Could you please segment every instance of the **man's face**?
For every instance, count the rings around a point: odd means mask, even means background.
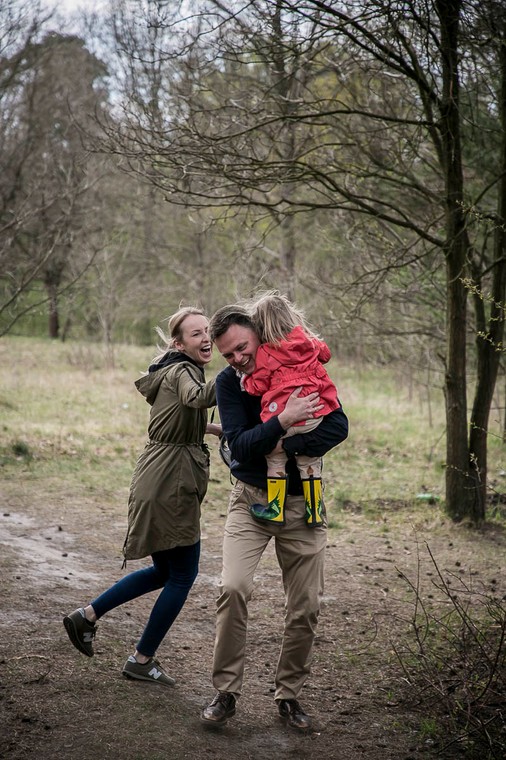
[[[246,374],[251,374],[254,370],[256,353],[259,346],[260,342],[254,330],[248,327],[234,324],[229,327],[227,331],[215,339],[215,344],[219,351],[228,363],[235,369]]]

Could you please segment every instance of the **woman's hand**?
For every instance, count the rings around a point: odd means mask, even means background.
[[[298,396],[303,388],[299,387],[291,394],[286,404],[285,408],[277,418],[285,431],[294,424],[313,417],[316,412],[322,409],[324,405],[319,403],[319,394],[315,392],[303,397]]]
[[[214,435],[220,437],[222,434],[222,428],[221,424],[217,423],[212,423],[208,422],[206,428],[206,434]]]

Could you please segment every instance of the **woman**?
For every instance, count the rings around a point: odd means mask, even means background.
[[[129,656],[121,672],[126,677],[171,686],[176,682],[164,672],[153,656],[182,608],[197,575],[200,550],[200,508],[207,489],[209,474],[209,455],[203,440],[206,433],[221,434],[221,425],[207,423],[207,408],[216,404],[214,380],[205,383],[204,366],[210,362],[212,349],[208,331],[208,321],[201,310],[184,306],[169,319],[169,339],[158,329],[160,336],[165,340],[166,350],[151,365],[147,374],[136,381],[135,385],[151,406],[148,430],[149,440],[137,463],[132,480],[128,508],[128,530],[123,549],[125,560],[138,559],[151,555],[153,565],[128,574],[85,607],[76,610],[64,618],[63,622],[72,644],[84,655],[93,656],[93,641],[96,631],[96,621],[109,611],[133,599],[155,590],[162,589],[133,655]]]

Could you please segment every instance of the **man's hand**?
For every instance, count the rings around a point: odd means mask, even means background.
[[[220,437],[222,434],[222,428],[221,424],[213,423],[208,422],[206,428],[206,434],[209,434],[214,435]]]
[[[319,394],[315,392],[303,397],[298,397],[303,387],[299,387],[291,394],[283,411],[277,418],[285,431],[294,424],[313,417],[316,412],[322,409],[324,405],[319,403]]]

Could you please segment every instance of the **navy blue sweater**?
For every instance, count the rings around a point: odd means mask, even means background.
[[[265,455],[271,452],[285,431],[280,424],[276,415],[263,424],[260,418],[260,397],[250,395],[242,390],[239,377],[234,369],[228,366],[218,374],[216,381],[216,396],[223,432],[227,439],[232,457],[231,472],[234,477],[253,486],[266,489],[267,468]],[[348,432],[348,420],[343,410],[339,409],[325,416],[315,430],[286,438],[283,442],[283,447],[289,458],[287,463],[288,485],[288,492],[293,495],[301,495],[302,485],[294,457],[297,454],[320,457],[347,438]]]

